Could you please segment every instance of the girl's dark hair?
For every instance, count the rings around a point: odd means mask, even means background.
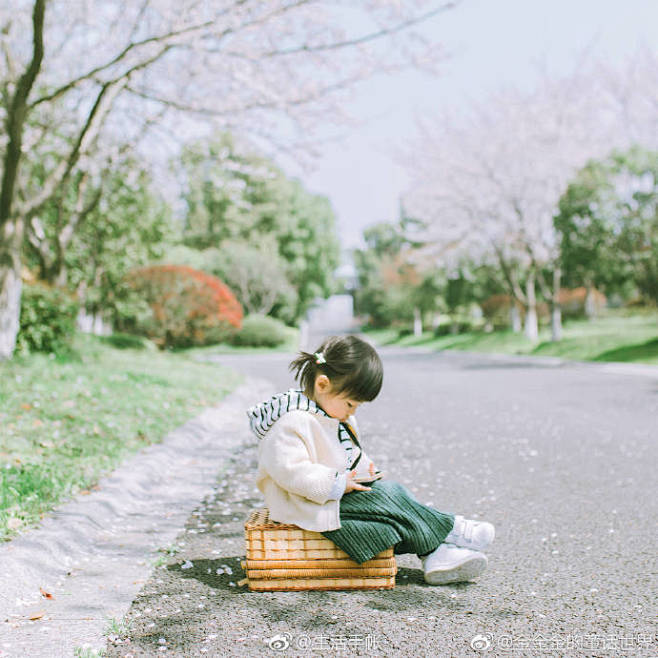
[[[294,374],[306,396],[312,398],[316,376],[320,374],[326,375],[332,383],[332,392],[336,394],[345,394],[357,401],[372,401],[380,392],[383,380],[383,366],[380,358],[375,349],[367,342],[355,336],[332,336],[326,339],[314,353],[300,351],[300,356],[289,364],[289,368]],[[318,364],[315,354],[322,353],[325,363]]]

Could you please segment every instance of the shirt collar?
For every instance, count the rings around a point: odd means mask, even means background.
[[[250,407],[246,412],[249,419],[251,429],[258,438],[263,438],[275,422],[287,412],[298,409],[311,412],[327,418],[331,418],[317,403],[307,397],[301,389],[292,388],[285,392],[277,394],[265,401]]]

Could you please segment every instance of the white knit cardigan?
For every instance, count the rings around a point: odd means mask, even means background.
[[[341,528],[339,512],[340,500],[328,498],[338,478],[344,479],[346,468],[346,451],[339,439],[339,420],[330,417],[316,407],[286,409],[280,408],[273,422],[271,412],[265,423],[254,423],[253,419],[264,412],[263,404],[249,410],[253,431],[261,438],[258,448],[258,470],[256,484],[264,496],[270,518],[275,521],[294,524],[301,528],[320,532]],[[357,468],[357,475],[367,475],[371,461],[363,450]],[[358,431],[354,415],[347,420],[354,430]]]

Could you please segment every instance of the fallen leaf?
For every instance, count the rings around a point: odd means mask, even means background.
[[[28,410],[32,409],[32,405],[29,403],[23,403],[20,405],[22,409],[27,410]]]
[[[39,427],[43,425],[45,423],[39,419],[34,419],[33,424],[34,427]]]
[[[48,592],[47,592],[42,588],[40,588],[40,592],[44,598],[48,599],[52,599],[54,598],[52,594]]]
[[[45,615],[45,611],[40,611],[34,613],[27,618],[30,620],[36,620],[40,619]]]

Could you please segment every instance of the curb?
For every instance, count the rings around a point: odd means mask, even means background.
[[[426,355],[430,354],[454,356],[465,356],[471,359],[482,359],[504,363],[526,364],[530,366],[563,367],[573,366],[599,370],[601,372],[609,374],[643,376],[651,378],[658,378],[658,367],[647,364],[632,364],[621,362],[602,362],[570,360],[559,357],[523,355],[452,350],[448,349],[442,350],[435,350],[421,346],[383,346],[377,345],[377,349],[383,354],[396,354],[413,353]]]
[[[0,656],[10,658],[17,656],[72,656],[75,648],[87,644],[94,648],[105,647],[105,633],[109,618],[122,619],[154,568],[152,562],[158,550],[174,541],[190,514],[204,497],[211,493],[224,461],[250,437],[245,408],[270,394],[271,385],[263,380],[249,379],[215,406],[211,407],[167,435],[161,443],[151,445],[130,458],[98,483],[98,490],[58,506],[44,518],[40,525],[0,547]],[[51,594],[52,598],[42,596],[40,588]]]

